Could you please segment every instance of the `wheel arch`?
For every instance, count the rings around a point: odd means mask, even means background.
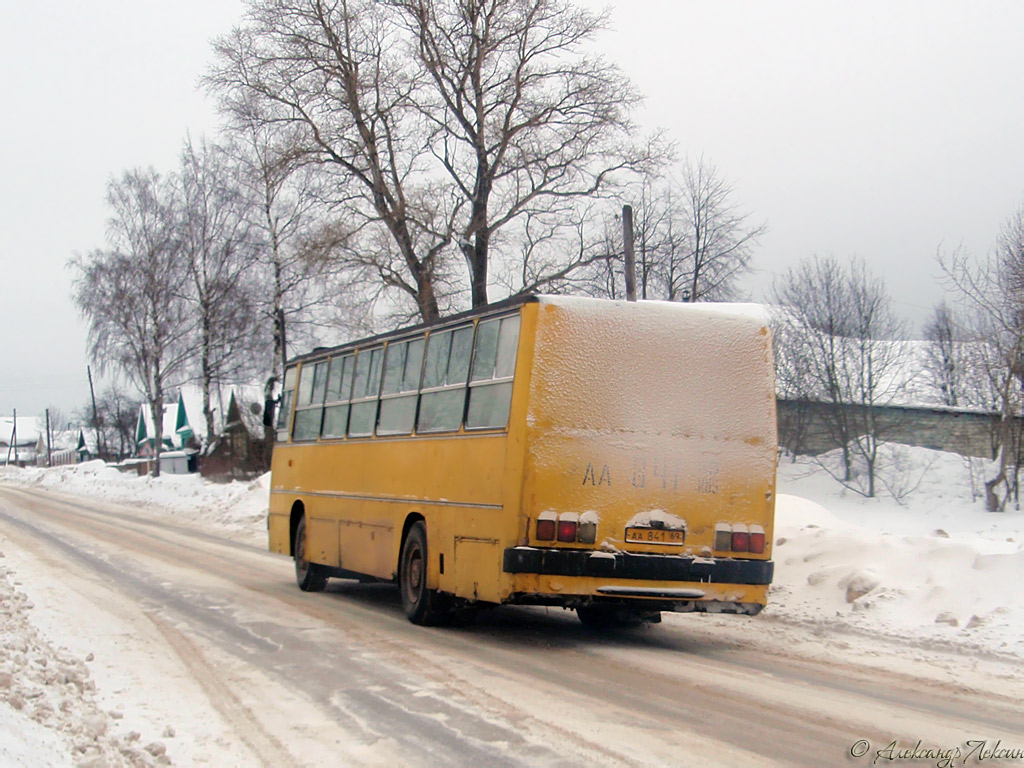
[[[397,552],[395,556],[395,569],[396,579],[400,569],[401,552],[410,529],[417,522],[423,522],[426,527],[426,519],[422,513],[415,511],[407,513],[403,524],[402,531],[397,543],[398,543]],[[428,544],[429,542],[429,534],[428,536]]]
[[[295,547],[296,533],[299,521],[305,515],[305,508],[302,500],[296,500],[293,504],[290,512],[289,531],[289,555],[294,557]]]

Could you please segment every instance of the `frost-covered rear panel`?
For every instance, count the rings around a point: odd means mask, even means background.
[[[713,545],[716,524],[762,526],[771,542],[776,450],[775,398],[770,335],[760,308],[749,305],[687,305],[659,302],[631,303],[545,297],[541,298],[527,424],[528,437],[526,514],[533,517],[543,512],[597,514],[597,548],[709,554]]]

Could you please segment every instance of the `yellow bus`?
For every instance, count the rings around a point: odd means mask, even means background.
[[[329,577],[396,580],[405,612],[413,623],[438,624],[460,609],[497,604],[555,605],[575,609],[582,623],[594,626],[659,620],[662,610],[755,614],[764,606],[773,570],[771,558],[776,462],[775,396],[770,332],[763,317],[751,306],[613,301],[530,295],[439,321],[296,357],[287,366],[272,467],[268,528],[270,550],[294,557],[297,583],[305,591],[323,590]]]

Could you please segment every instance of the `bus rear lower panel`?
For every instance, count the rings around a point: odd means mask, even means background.
[[[630,605],[647,610],[755,614],[763,607],[775,567],[772,561],[645,554],[617,553],[529,547],[513,547],[504,551],[504,571],[513,575],[514,587],[510,603],[574,606],[603,602]]]

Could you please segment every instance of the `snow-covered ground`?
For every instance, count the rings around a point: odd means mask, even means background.
[[[780,460],[774,555],[776,571],[768,612],[776,618],[794,622],[831,625],[1024,657],[1024,603],[1013,599],[1013,585],[1024,583],[1024,512],[987,513],[972,490],[971,467],[961,456],[929,450],[895,447],[901,468],[898,479],[886,468],[888,486],[912,490],[898,501],[885,489],[873,500],[842,487],[812,459]],[[126,474],[95,461],[75,466],[19,470],[0,466],[0,481],[157,509],[185,524],[214,528],[251,542],[264,539],[269,475],[251,482],[211,483],[196,475],[165,475],[158,479]]]
[[[908,638],[917,642],[1024,658],[1024,604],[1016,596],[1015,586],[1024,582],[1024,513],[1010,508],[1004,513],[986,513],[982,500],[971,496],[971,465],[959,455],[921,449],[898,448],[902,485],[915,489],[898,501],[885,492],[873,500],[844,488],[810,459],[780,461],[774,552],[776,571],[768,612],[784,620]]]
[[[898,502],[888,493],[871,500],[845,489],[810,459],[780,461],[774,553],[776,574],[764,620],[787,625],[786,639],[804,631],[809,638],[836,630],[854,637],[880,636],[907,643],[908,647],[946,649],[972,656],[982,653],[1017,664],[1024,659],[1024,604],[1015,599],[1015,587],[1024,580],[1024,513],[1015,510],[997,514],[984,512],[981,500],[973,497],[970,466],[959,456],[920,449],[899,449],[902,469],[887,478],[890,488],[914,489]],[[108,723],[125,715],[101,711],[87,661],[68,651],[74,643],[41,629],[18,578],[23,578],[0,548],[0,746],[0,765],[155,765],[166,761],[160,735],[108,732]],[[93,462],[47,470],[0,468],[0,483],[37,487],[150,509],[187,525],[227,532],[233,537],[252,542],[264,541],[269,477],[246,483],[213,484],[194,476],[138,477]]]
[[[122,472],[100,461],[91,461],[80,464],[44,469],[0,466],[0,484],[4,482],[100,499],[130,506],[152,508],[187,524],[211,527],[246,539],[266,534],[266,516],[269,488],[269,473],[251,482],[212,483],[197,474],[181,475],[164,474],[158,478]]]

